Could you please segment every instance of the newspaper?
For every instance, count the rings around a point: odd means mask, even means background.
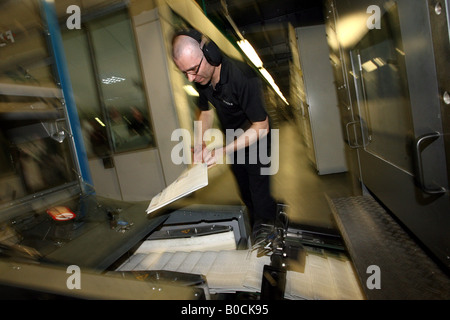
[[[153,251],[148,248],[143,251],[138,251],[120,266],[116,271],[134,271],[165,270],[204,275],[206,277],[210,293],[261,292],[264,265],[270,265],[270,256],[258,257],[256,250],[182,251]],[[309,252],[306,257],[306,264],[304,272],[287,271],[286,278],[285,298],[291,300],[364,300],[364,294],[358,282],[358,278],[352,267],[351,261],[343,255],[316,254]]]
[[[207,166],[204,162],[200,164],[196,164],[192,167],[183,172],[175,181],[157,195],[153,197],[146,211],[147,214],[159,209],[191,193],[204,187],[208,185],[208,177]]]

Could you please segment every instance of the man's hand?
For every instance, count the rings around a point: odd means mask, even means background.
[[[205,149],[206,151],[206,145],[203,141],[203,144],[194,146],[193,153],[193,160],[194,164],[202,163],[203,161],[203,153]]]
[[[211,151],[205,148],[203,151],[203,159],[209,168],[210,167],[218,163],[223,163],[223,158],[225,154],[225,149],[221,147],[211,150]]]

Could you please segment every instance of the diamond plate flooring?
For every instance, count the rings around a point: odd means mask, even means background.
[[[400,299],[404,300],[415,299],[427,300],[432,299],[450,299],[450,279],[394,219],[369,195],[364,196],[346,197],[329,200],[333,212],[368,299]],[[369,289],[365,282],[372,283],[374,272],[370,270],[368,266],[379,266],[380,289]]]

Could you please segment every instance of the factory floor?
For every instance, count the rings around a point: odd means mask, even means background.
[[[279,131],[279,170],[272,178],[272,192],[275,199],[288,205],[289,220],[293,223],[336,230],[335,222],[326,197],[335,198],[351,196],[359,192],[349,173],[347,172],[324,175],[319,175],[307,155],[307,151],[299,129],[295,123],[290,121],[284,121],[278,125]],[[189,198],[189,202],[204,204],[229,205],[241,204],[234,177],[226,164],[209,169],[209,184]]]

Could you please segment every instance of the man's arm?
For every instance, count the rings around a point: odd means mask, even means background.
[[[254,143],[265,136],[269,133],[269,121],[267,116],[264,121],[254,122],[252,124],[244,133],[235,140],[226,146],[224,151],[227,155],[236,151],[244,148]]]
[[[252,124],[244,133],[235,140],[230,143],[223,148],[219,148],[209,151],[206,148],[203,152],[203,158],[206,163],[210,166],[215,164],[219,158],[232,153],[236,151],[244,148],[254,143],[265,136],[269,133],[269,121],[267,116],[264,121],[254,122]]]

